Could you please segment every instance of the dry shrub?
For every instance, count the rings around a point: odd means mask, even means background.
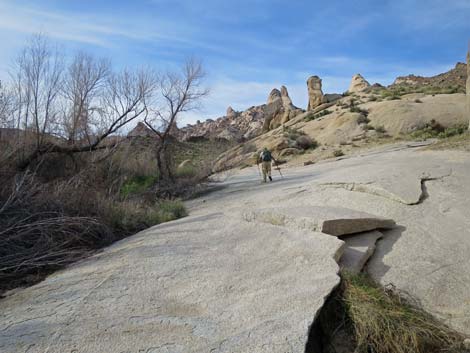
[[[302,135],[296,138],[296,146],[304,150],[316,148],[318,145],[318,143],[313,139],[307,135]]]
[[[5,182],[0,190],[0,291],[24,284],[30,284],[42,279],[47,274],[70,263],[87,256],[95,250],[108,245],[117,240],[159,223],[179,218],[187,215],[184,206],[180,201],[156,201],[154,196],[147,201],[143,199],[122,201],[104,192],[91,176],[88,169],[71,178],[46,183],[35,176],[27,173]]]
[[[66,210],[66,205],[60,203],[46,187],[37,183],[32,175],[25,174],[0,191],[0,290],[14,287],[24,282],[27,276],[34,276],[39,278],[43,275],[64,265],[86,256],[93,250],[109,244],[116,238],[111,229],[96,218],[78,215],[70,215]]]
[[[355,352],[362,353],[372,352],[379,353],[410,353],[459,352],[459,345],[463,341],[463,337],[449,328],[421,309],[417,303],[405,298],[404,294],[399,292],[392,286],[385,288],[378,285],[365,275],[354,275],[346,273],[343,276],[343,299],[346,311],[351,323],[357,346]]]

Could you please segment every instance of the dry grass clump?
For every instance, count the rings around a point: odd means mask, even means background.
[[[394,287],[384,288],[378,285],[365,275],[353,275],[346,273],[343,276],[343,292],[342,296],[346,313],[349,319],[357,346],[355,352],[360,353],[415,353],[460,352],[459,346],[463,340],[462,336],[456,333],[419,308],[416,304],[404,299]]]

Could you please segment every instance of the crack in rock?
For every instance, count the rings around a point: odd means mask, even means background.
[[[452,171],[451,170],[449,174],[438,177],[424,177],[420,178],[421,194],[417,202],[409,204],[411,205],[415,205],[422,204],[425,200],[429,198],[429,194],[427,190],[426,183],[426,182],[430,181],[443,180],[443,179],[451,176],[452,175]]]
[[[367,193],[368,194],[381,197],[397,202],[408,205],[411,204],[398,196],[380,187],[375,186],[373,182],[362,183],[350,182],[331,182],[329,183],[324,183],[320,184],[320,186],[344,189],[348,191]]]
[[[425,183],[428,181],[442,180],[452,175],[452,169],[450,172],[444,175],[438,176],[423,176],[418,179],[420,184],[421,192],[419,196],[416,201],[410,201],[405,200],[399,196],[377,185],[373,182],[366,182],[362,183],[352,182],[335,182],[323,183],[319,184],[320,187],[324,187],[341,188],[349,191],[366,193],[372,195],[381,197],[410,206],[421,204],[423,202],[429,197]]]

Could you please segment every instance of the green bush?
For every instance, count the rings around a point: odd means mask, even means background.
[[[315,120],[319,118],[327,115],[333,113],[330,110],[326,109],[316,114],[312,114],[308,115],[303,119],[306,121],[310,121]]]
[[[133,194],[138,194],[147,191],[157,180],[157,176],[148,175],[146,176],[136,176],[125,182],[122,186],[120,190],[120,197],[126,198]]]
[[[360,113],[361,114],[365,117],[367,117],[369,113],[369,111],[356,106],[351,106],[350,108],[350,112],[356,113]]]
[[[433,119],[429,123],[425,123],[417,129],[411,133],[411,138],[421,139],[425,140],[429,138],[446,138],[454,136],[464,134],[467,130],[467,124],[457,125],[452,127],[444,128],[441,124],[437,122]]]
[[[177,168],[176,172],[176,176],[180,178],[191,178],[197,175],[197,170],[195,166],[191,164],[187,164],[182,167]]]
[[[110,210],[108,217],[110,225],[113,229],[117,229],[124,233],[133,233],[161,223],[171,221],[186,216],[187,214],[184,204],[180,201],[174,201],[166,200],[158,202],[151,206],[144,206],[128,202],[116,203]]]
[[[447,138],[458,135],[464,134],[467,130],[467,126],[465,125],[458,125],[460,126],[450,127],[445,129],[444,131],[439,133],[438,136],[440,138]]]
[[[295,141],[298,137],[306,135],[306,133],[300,130],[287,127],[284,127],[283,129],[283,133],[285,137],[286,137],[290,140]]]

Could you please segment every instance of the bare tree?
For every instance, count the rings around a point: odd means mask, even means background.
[[[12,109],[13,105],[13,99],[12,92],[2,84],[0,80],[0,128],[9,128],[13,127]]]
[[[197,109],[202,98],[208,94],[208,90],[202,87],[202,81],[205,75],[201,63],[193,59],[189,59],[183,67],[181,72],[177,73],[168,71],[160,76],[158,80],[158,87],[161,96],[160,101],[161,107],[153,112],[152,116],[148,117],[144,120],[146,125],[158,136],[158,142],[156,152],[156,156],[159,172],[160,181],[166,183],[173,181],[173,177],[172,168],[168,153],[168,148],[169,138],[176,127],[177,121],[181,113]]]
[[[40,150],[45,140],[46,134],[52,134],[53,130],[56,126],[59,113],[57,103],[59,98],[60,88],[62,83],[64,64],[64,58],[57,48],[53,48],[44,36],[37,35],[32,38],[30,43],[21,53],[17,60],[17,92],[18,96],[17,100],[18,106],[17,108],[21,115],[19,119],[23,128],[33,133],[35,141],[35,148]]]
[[[90,142],[90,111],[97,102],[103,95],[106,83],[111,73],[110,62],[107,60],[97,60],[91,56],[79,51],[75,56],[68,69],[64,82],[62,92],[65,99],[65,104],[63,120],[63,124],[64,132],[69,144],[74,144],[78,141],[85,141]]]
[[[148,111],[147,105],[153,95],[157,82],[154,74],[151,70],[112,72],[109,61],[96,59],[83,53],[78,53],[71,62],[70,66],[66,69],[64,55],[53,49],[43,36],[35,36],[29,45],[23,51],[17,61],[16,70],[12,75],[15,89],[15,115],[18,128],[24,130],[24,142],[27,146],[19,164],[19,169],[25,169],[34,161],[47,153],[65,153],[69,155],[109,147],[105,142],[109,136],[116,133],[131,121],[146,116]],[[33,136],[34,144],[29,142],[27,136]]]

